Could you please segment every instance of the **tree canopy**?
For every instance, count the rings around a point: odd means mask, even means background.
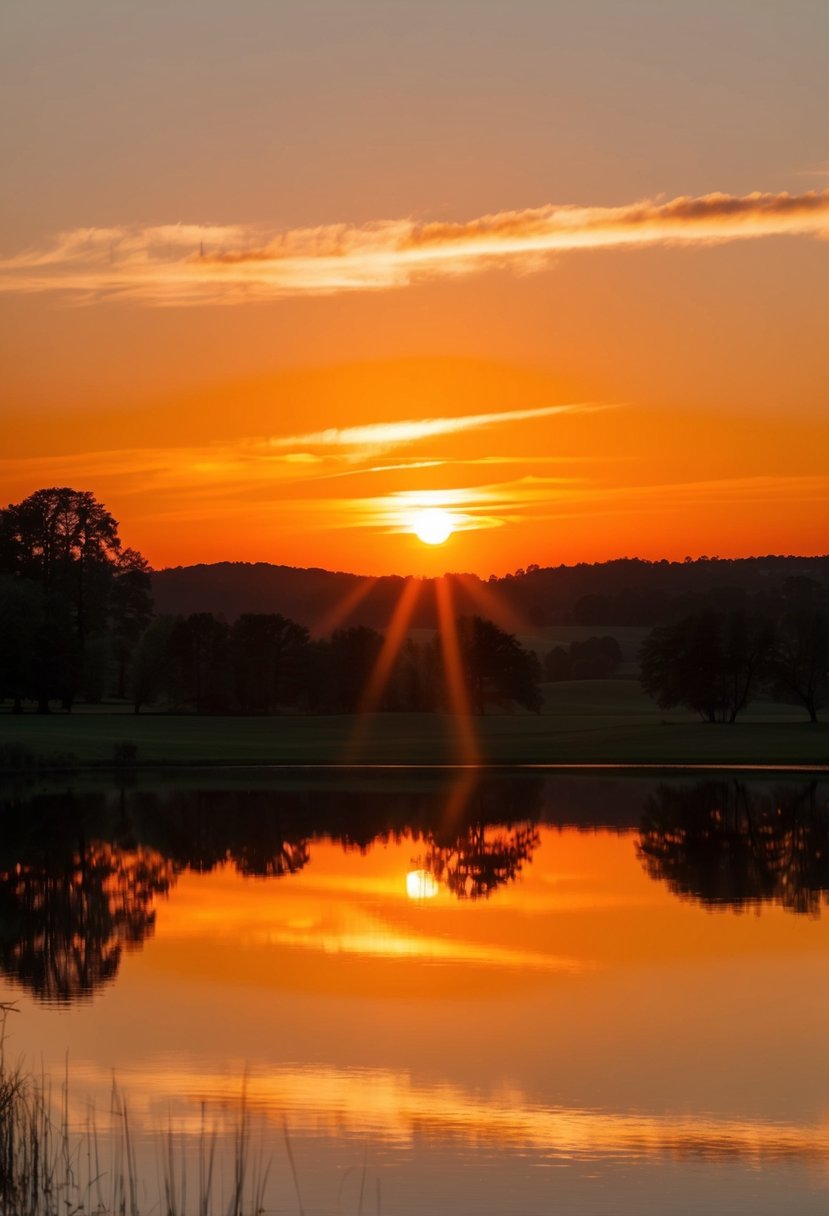
[[[641,679],[644,690],[664,709],[682,706],[692,709],[709,722],[733,722],[754,696],[763,681],[774,642],[772,629],[766,620],[742,611],[722,612],[710,609],[689,616],[673,624],[656,627],[644,642],[641,654]]]
[[[0,696],[11,696],[17,709],[25,698],[35,699],[43,713],[56,698],[68,709],[80,691],[94,701],[102,694],[111,660],[119,665],[118,685],[123,690],[127,663],[136,644],[151,618],[150,570],[144,558],[135,549],[123,549],[115,519],[91,493],[63,486],[38,490],[24,500],[0,510],[0,620],[6,625],[0,645]]]

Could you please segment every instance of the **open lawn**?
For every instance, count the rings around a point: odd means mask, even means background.
[[[364,719],[340,716],[220,717],[113,712],[85,709],[70,714],[0,716],[0,750],[15,744],[46,760],[57,755],[72,755],[82,766],[111,764],[118,744],[134,744],[139,765],[164,765],[394,763],[420,765],[455,763],[464,759],[456,719],[450,715],[383,714]],[[734,725],[709,725],[682,713],[664,715],[643,695],[634,680],[607,680],[545,685],[545,709],[541,715],[492,713],[472,721],[477,756],[482,762],[502,764],[549,763],[816,765],[829,765],[829,723],[810,724],[796,708],[760,703]]]

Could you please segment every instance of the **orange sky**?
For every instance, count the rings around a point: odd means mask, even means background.
[[[2,103],[13,116],[0,145],[11,183],[0,231],[0,499],[13,502],[45,484],[91,489],[120,520],[122,538],[159,566],[227,558],[378,572],[495,571],[604,558],[825,552],[829,496],[825,303],[829,221],[825,133],[818,117],[828,89],[820,53],[829,25],[824,6],[658,6],[633,0],[624,16],[610,3],[387,6],[360,0],[344,11],[328,0],[295,8],[184,3],[172,14],[125,12],[97,2],[71,16],[53,0],[4,11]],[[457,531],[443,547],[424,546],[411,532],[418,508],[450,509]]]

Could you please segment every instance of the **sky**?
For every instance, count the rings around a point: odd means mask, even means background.
[[[650,558],[825,552],[829,513],[826,286],[829,263],[829,82],[825,68],[829,10],[823,0],[624,0],[442,0],[253,0],[123,4],[93,0],[7,0],[0,13],[0,150],[5,180],[0,227],[0,499],[6,504],[50,484],[91,490],[119,520],[122,539],[159,567],[213,560],[265,561],[377,573],[493,572],[629,556]],[[423,544],[416,533],[422,510],[446,510],[454,533],[443,545]]]

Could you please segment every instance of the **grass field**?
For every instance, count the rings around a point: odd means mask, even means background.
[[[450,715],[383,714],[364,719],[342,716],[220,717],[126,713],[81,709],[71,714],[0,716],[0,748],[16,744],[43,759],[70,754],[82,765],[110,765],[117,745],[128,742],[136,746],[138,765],[163,765],[392,763],[422,765],[455,763],[465,758],[458,736],[458,722]],[[734,725],[708,725],[682,712],[664,716],[641,692],[636,682],[618,679],[545,685],[545,706],[543,714],[494,714],[472,720],[477,758],[487,764],[551,763],[829,765],[829,723],[810,724],[796,708],[760,703]]]

